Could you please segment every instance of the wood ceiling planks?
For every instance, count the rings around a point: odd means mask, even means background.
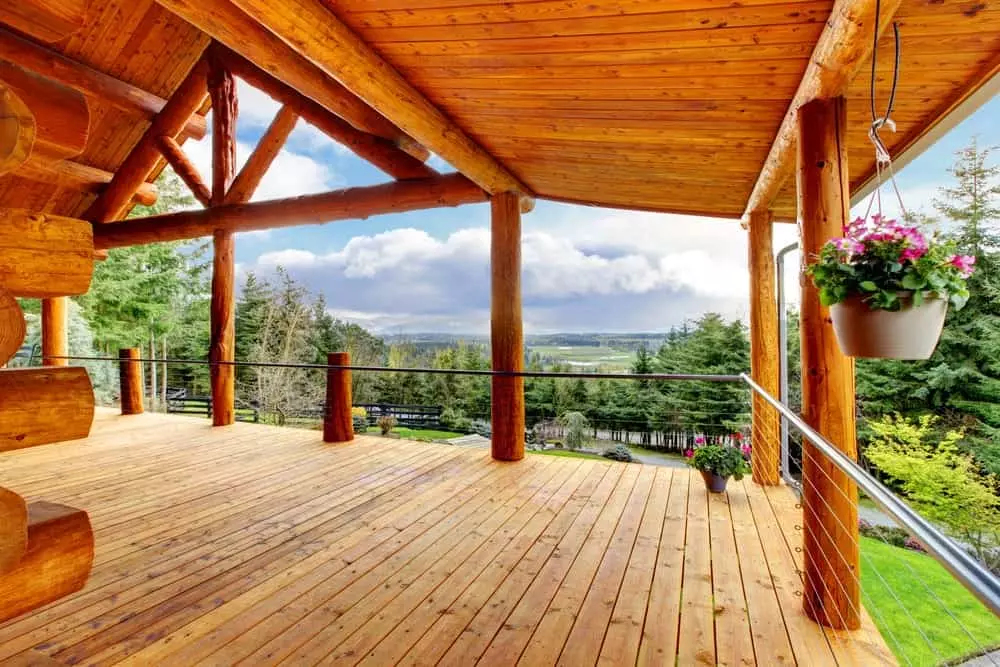
[[[499,3],[482,0],[327,0],[328,6],[428,98],[542,196],[623,206],[627,194],[633,207],[739,215],[832,6],[833,1],[719,0],[517,0]],[[895,141],[931,121],[935,111],[993,62],[1000,48],[1000,8],[992,3],[906,0],[898,16],[903,36],[903,66],[895,117],[902,130]],[[862,179],[872,165],[866,136],[869,120],[866,66],[849,92],[853,178]],[[884,39],[879,58],[878,97],[889,88],[892,54]],[[795,207],[788,190],[776,205],[780,217],[789,218]]]
[[[328,3],[335,12],[446,113],[542,196],[641,208],[738,216],[831,8],[833,0],[768,1],[750,0],[735,6],[727,0],[551,0],[496,3],[431,0],[404,3],[393,0],[340,0]]]

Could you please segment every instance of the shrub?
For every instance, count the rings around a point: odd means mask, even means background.
[[[473,421],[456,408],[448,407],[443,410],[440,417],[440,422],[441,426],[449,430],[462,433],[468,433],[475,432],[473,426]]]
[[[565,445],[571,450],[576,450],[582,447],[587,437],[588,421],[581,412],[565,412],[559,419],[560,424],[566,429],[565,436]]]
[[[887,417],[869,424],[874,436],[864,452],[866,457],[917,511],[945,527],[946,531],[971,547],[975,556],[991,568],[998,566],[996,545],[1000,543],[1000,497],[997,493],[998,481],[994,476],[980,473],[971,456],[960,451],[957,446],[964,434],[960,431],[948,431],[940,440],[935,428],[938,418],[932,415],[925,415],[915,420],[898,417]]]
[[[602,454],[603,457],[613,460],[625,462],[632,462],[634,458],[628,448],[625,445],[619,444],[607,449]]]
[[[396,418],[391,416],[382,416],[377,420],[377,424],[383,436],[389,435],[394,427],[396,426],[397,422]]]
[[[472,432],[485,438],[490,438],[492,434],[491,425],[487,422],[480,419],[472,421],[471,428]]]
[[[363,433],[367,431],[368,425],[368,417],[367,410],[362,407],[353,407],[351,411],[352,415],[352,424],[354,433]]]

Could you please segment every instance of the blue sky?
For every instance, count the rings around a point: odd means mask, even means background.
[[[746,319],[748,285],[745,236],[737,221],[601,209],[539,201],[534,211],[523,218],[523,281],[525,329],[530,333],[565,331],[662,331],[709,311]],[[236,254],[239,270],[269,274],[280,264],[315,293],[323,293],[332,314],[382,332],[425,332],[483,333],[488,330],[488,205],[475,205],[238,235]],[[385,182],[386,176],[301,121],[256,194],[255,200],[293,196],[343,187]],[[1000,99],[994,99],[897,174],[907,208],[930,211],[934,191],[948,180],[953,154],[977,135],[983,145],[1000,144]],[[263,93],[241,84],[238,158],[244,160],[278,108]],[[205,174],[209,171],[209,137],[184,147]],[[777,225],[774,244],[779,248],[796,239],[794,225]],[[794,291],[798,285],[793,266],[785,283]],[[451,169],[434,157],[431,164],[442,171]]]

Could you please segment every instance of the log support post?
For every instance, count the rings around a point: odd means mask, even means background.
[[[141,353],[139,348],[119,349],[119,368],[121,415],[143,414],[143,384],[142,366],[140,361]]]
[[[818,623],[838,629],[857,629],[860,625],[860,606],[857,487],[808,442],[802,444],[804,535],[804,605],[806,614]],[[798,209],[803,263],[812,261],[828,239],[841,236],[849,217],[849,187],[846,138],[846,107],[844,97],[809,101],[798,110],[798,160],[797,177]],[[853,361],[840,352],[827,308],[821,305],[817,290],[803,273],[801,313],[802,412],[804,420],[852,459],[857,457]]]
[[[341,443],[353,440],[352,403],[352,379],[350,370],[342,368],[328,368],[327,373],[326,398],[324,414],[323,433],[323,442],[334,443]],[[350,358],[348,353],[328,353],[328,366],[350,366]]]
[[[41,300],[41,331],[43,366],[68,366],[68,359],[55,357],[68,357],[68,297],[52,297]]]
[[[773,250],[772,234],[773,216],[769,210],[751,212],[748,224],[749,240],[751,374],[754,380],[774,397],[780,394],[779,380],[778,319],[776,289],[776,273]],[[759,396],[753,394],[751,439],[753,480],[758,484],[775,485],[780,482],[780,422],[778,412]]]
[[[519,195],[513,191],[495,194],[491,199],[491,336],[492,366],[495,371],[519,372],[523,370],[524,359],[521,294],[521,220]],[[491,403],[492,455],[495,460],[514,461],[524,458],[525,436],[524,382],[522,377],[493,376],[492,381]]]
[[[210,310],[211,328],[210,354],[213,426],[231,425],[235,419],[235,368],[232,364],[235,360],[235,279],[234,236],[231,231],[217,229],[213,236],[214,252]],[[220,59],[217,48],[209,52],[208,86],[213,109],[213,132],[212,136],[213,164],[211,206],[223,205],[235,173],[235,144],[237,108],[235,79]]]

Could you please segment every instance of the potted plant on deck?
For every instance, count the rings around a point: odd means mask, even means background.
[[[749,446],[736,447],[721,441],[717,444],[708,444],[703,436],[697,436],[695,440],[695,448],[685,452],[689,465],[699,470],[705,482],[707,490],[713,493],[721,493],[725,491],[728,480],[731,476],[738,481],[752,470],[746,457],[749,453]]]
[[[928,359],[933,352],[941,333],[949,303],[957,310],[964,306],[969,296],[966,281],[973,271],[975,257],[957,255],[953,243],[941,240],[935,235],[929,238],[916,228],[874,214],[869,222],[859,217],[844,228],[844,238],[832,239],[824,245],[816,261],[806,270],[818,290],[821,303],[829,308],[838,342],[845,355],[857,357],[908,359]]]

